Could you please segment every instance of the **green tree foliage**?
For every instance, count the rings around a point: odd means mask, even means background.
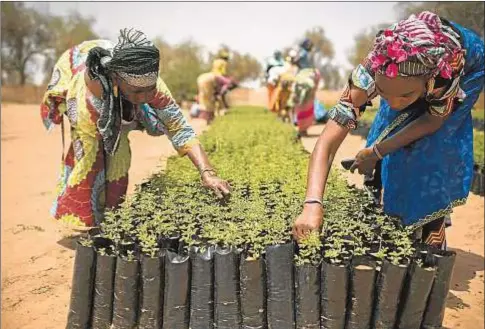
[[[385,23],[373,26],[361,32],[354,37],[355,44],[348,57],[348,61],[354,66],[359,65],[362,61],[368,54],[371,51],[374,41],[376,35],[379,31],[385,29],[392,24],[388,24]]]
[[[312,41],[314,48],[314,54],[317,55],[315,59],[322,58],[333,58],[335,54],[335,50],[334,49],[333,44],[326,36],[323,27],[318,26],[310,29],[305,32],[304,36]]]
[[[75,12],[65,17],[44,14],[31,7],[26,7],[24,3],[18,2],[2,2],[1,6],[2,62],[2,77],[7,77],[7,82],[16,84],[25,85],[32,72],[28,72],[28,66],[33,60],[35,55],[42,55],[45,60],[43,69],[46,74],[45,80],[50,79],[50,74],[57,58],[67,49],[83,41],[99,38],[92,28],[94,21],[91,17],[86,18]]]
[[[171,91],[174,97],[178,100],[193,96],[197,91],[196,80],[199,75],[210,68],[204,61],[202,52],[203,47],[192,40],[188,40],[172,46],[160,38],[157,38],[154,43],[159,48],[161,57],[160,60],[160,72],[161,76]]]
[[[1,36],[2,77],[6,77],[9,82],[25,85],[27,81],[29,74],[27,69],[29,61],[36,55],[44,53],[49,46],[51,39],[48,17],[43,16],[33,9],[26,7],[22,2],[1,2]]]
[[[304,37],[310,39],[314,46],[313,50],[311,53],[311,60],[320,72],[326,89],[339,89],[342,85],[343,80],[338,69],[339,67],[329,62],[334,58],[335,52],[333,44],[327,37],[323,28],[324,27],[316,26],[304,32]]]
[[[92,17],[84,17],[76,12],[71,12],[68,16],[64,17],[60,16],[54,16],[49,19],[50,43],[51,50],[46,57],[46,60],[44,64],[44,72],[47,72],[45,77],[46,83],[50,78],[50,73],[58,58],[68,49],[78,44],[88,40],[94,40],[99,38],[98,34],[93,31],[92,27],[95,21]]]
[[[250,80],[258,78],[262,70],[262,67],[260,63],[255,57],[248,53],[242,53],[231,48],[225,44],[221,44],[218,52],[214,53],[209,53],[209,65],[212,65],[212,61],[216,58],[217,54],[220,50],[227,50],[230,54],[230,59],[228,65],[228,75],[236,79],[237,81],[242,82],[246,80]]]
[[[480,35],[483,40],[484,36],[484,14],[485,6],[483,1],[475,2],[467,2],[448,1],[444,2],[401,2],[396,5],[396,10],[401,20],[412,14],[416,14],[425,10],[433,12],[444,18],[457,23],[473,30]]]

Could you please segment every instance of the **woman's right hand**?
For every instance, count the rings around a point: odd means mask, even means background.
[[[293,225],[293,230],[292,232],[295,239],[299,241],[312,231],[319,231],[321,227],[323,220],[324,211],[323,207],[319,204],[305,204],[302,212],[297,218]]]

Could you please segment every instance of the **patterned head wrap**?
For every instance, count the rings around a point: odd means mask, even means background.
[[[363,66],[372,76],[376,73],[383,74],[392,78],[398,76],[429,76],[426,99],[430,105],[430,111],[439,116],[444,116],[452,111],[455,100],[462,101],[466,96],[459,84],[461,77],[464,73],[465,59],[465,52],[460,43],[460,35],[454,31],[451,26],[443,24],[438,15],[425,11],[416,16],[412,15],[407,19],[394,24],[389,28],[379,33],[376,37],[373,49],[364,61]],[[443,93],[437,88],[439,84],[446,87]]]
[[[229,51],[224,49],[223,49],[219,51],[217,57],[221,59],[228,60],[229,60],[230,56]]]
[[[91,79],[100,81],[103,91],[103,99],[104,105],[97,122],[98,129],[103,139],[104,149],[109,155],[113,155],[117,149],[121,130],[122,112],[122,100],[118,92],[114,90],[111,77],[114,72],[130,85],[136,87],[146,87],[156,85],[158,76],[160,55],[158,50],[146,37],[144,33],[133,29],[124,29],[120,31],[120,35],[117,43],[113,50],[96,47],[90,50],[86,60],[86,66]]]
[[[125,29],[120,31],[120,35],[111,55],[101,57],[101,65],[109,71],[117,73],[122,78],[130,85],[136,87],[147,87],[156,84],[158,76],[160,58],[159,51],[146,37],[142,32],[131,29]]]
[[[436,14],[429,12],[422,12],[418,16],[412,15],[407,19],[394,24],[389,28],[379,33],[375,40],[374,47],[368,57],[372,70],[390,77],[403,76],[416,76],[429,75],[433,78],[439,76],[445,79],[452,79],[460,75],[464,62],[464,52],[459,41],[459,36],[451,27],[444,25]]]

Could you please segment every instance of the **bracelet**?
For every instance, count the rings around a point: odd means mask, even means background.
[[[210,168],[205,168],[207,169],[202,169],[204,170],[200,171],[200,176],[202,177],[205,172],[212,172],[215,176],[216,174],[216,173],[214,169]]]
[[[374,153],[375,153],[379,160],[382,160],[383,158],[382,154],[380,152],[377,147],[377,144],[374,144],[373,149]]]
[[[309,198],[311,199],[306,199],[304,202],[304,204],[320,204],[323,208],[323,202],[321,200],[314,198]]]

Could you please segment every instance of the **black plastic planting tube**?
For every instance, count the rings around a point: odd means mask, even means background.
[[[408,267],[404,265],[394,265],[384,259],[378,275],[376,286],[376,295],[372,328],[377,329],[393,329],[396,322],[399,302]]]
[[[139,317],[139,324],[138,329],[157,329],[161,328],[163,297],[163,267],[164,263],[163,254],[158,257],[149,257],[145,255],[142,256],[141,265],[141,287]]]
[[[190,311],[189,303],[190,287],[190,263],[189,256],[179,255],[171,251],[167,251],[165,258],[164,303],[163,306],[163,329],[189,329]]]
[[[190,329],[201,329],[212,328],[214,320],[213,314],[214,308],[213,285],[214,266],[213,259],[214,247],[209,247],[202,251],[198,248],[191,248],[191,284],[190,307]]]
[[[234,248],[224,248],[216,247],[214,263],[214,328],[221,329],[240,329],[242,321],[241,318],[239,279],[239,252]]]
[[[311,265],[307,264],[305,265],[295,267],[295,296],[296,318],[296,329],[320,329],[320,265]]]
[[[444,316],[447,296],[450,288],[453,270],[457,253],[450,251],[440,251],[435,252],[433,256],[435,265],[437,269],[437,273],[428,299],[428,303],[423,320],[422,327],[424,329],[441,329]]]
[[[293,269],[294,247],[293,243],[277,245],[270,246],[266,248],[267,278],[267,316],[269,329],[294,329],[295,325],[294,300],[294,273]]]
[[[414,262],[410,267],[406,280],[407,280],[403,291],[396,329],[420,329],[426,307],[426,303],[432,287],[436,269],[432,267],[420,267]]]
[[[112,321],[113,307],[114,286],[116,266],[116,256],[107,254],[103,255],[97,253],[96,260],[96,268],[92,314],[92,329],[109,329]],[[108,250],[110,243],[107,239],[96,237],[94,240],[95,249],[104,248]]]
[[[263,329],[267,328],[266,315],[266,272],[263,258],[252,260],[248,259],[243,255],[240,261],[240,278],[241,300],[242,329]]]
[[[163,237],[159,238],[158,242],[158,246],[162,249],[177,253],[179,249],[179,241],[180,237],[179,234],[175,233],[172,236],[168,237]]]
[[[352,260],[351,268],[350,293],[348,308],[347,324],[346,329],[370,329],[373,307],[375,282],[376,278],[376,262],[370,258],[366,257],[357,257]]]
[[[114,291],[114,299],[113,314],[112,329],[133,329],[137,323],[137,319],[139,296],[139,280],[140,268],[139,259],[129,260],[124,257],[117,257],[116,268]]]
[[[81,245],[78,241],[76,248],[76,254],[74,266],[74,270],[72,284],[71,296],[66,329],[90,329],[92,300],[95,272],[95,251],[93,247],[88,247]]]
[[[334,265],[323,261],[321,269],[321,329],[344,329],[345,327],[347,303],[347,298],[349,282],[349,268],[348,264],[342,265]]]

